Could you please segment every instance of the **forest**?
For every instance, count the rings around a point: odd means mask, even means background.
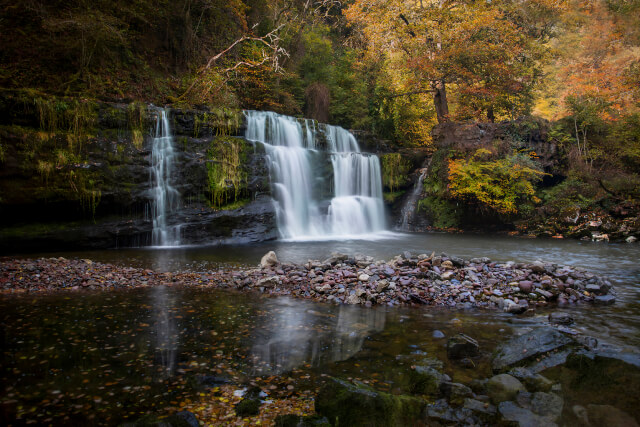
[[[391,151],[416,148],[436,152],[432,129],[440,123],[519,122],[509,144],[494,144],[443,153],[433,169],[441,169],[441,175],[430,178],[444,185],[427,187],[421,206],[435,226],[460,228],[464,218],[481,213],[492,222],[511,223],[524,218],[521,229],[540,223],[541,208],[558,216],[571,208],[566,199],[584,209],[638,209],[640,154],[640,3],[634,0],[578,1],[533,0],[521,1],[308,1],[235,0],[231,2],[208,0],[152,1],[28,1],[20,2],[3,1],[0,83],[5,96],[33,102],[46,99],[52,114],[64,115],[69,102],[135,102],[212,111],[266,110],[367,131],[390,143]],[[560,172],[539,166],[539,154],[516,142],[536,128],[564,154]],[[451,203],[471,205],[471,214],[451,215]],[[397,193],[386,181],[387,199],[393,201]],[[409,183],[408,176],[389,178]]]

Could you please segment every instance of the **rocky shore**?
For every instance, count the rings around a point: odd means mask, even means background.
[[[416,255],[406,252],[388,261],[383,261],[364,256],[350,256],[336,253],[324,261],[309,261],[304,264],[279,263],[276,254],[271,251],[263,257],[260,268],[223,268],[211,271],[156,272],[152,270],[98,263],[87,260],[70,260],[63,258],[36,259],[4,259],[0,261],[0,289],[3,293],[63,290],[128,288],[163,285],[178,285],[236,289],[246,291],[255,291],[271,295],[284,295],[332,303],[370,306],[379,305],[417,305],[501,309],[507,312],[518,314],[552,303],[567,305],[584,303],[611,304],[615,302],[615,293],[610,281],[581,269],[540,262],[529,263],[496,263],[487,258],[475,258],[468,260],[446,255],[424,254]]]

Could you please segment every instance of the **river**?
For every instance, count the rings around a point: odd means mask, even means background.
[[[404,391],[408,367],[403,358],[419,351],[444,361],[444,371],[459,383],[490,376],[490,352],[505,338],[545,324],[550,309],[539,310],[535,317],[520,317],[498,312],[420,308],[365,308],[314,303],[282,297],[276,298],[220,291],[162,287],[127,291],[67,293],[0,297],[0,309],[3,329],[0,377],[6,386],[0,400],[3,424],[39,423],[111,425],[170,408],[179,409],[184,401],[192,402],[201,391],[196,379],[208,375],[221,375],[240,385],[258,378],[284,378],[301,396],[314,391],[326,375],[361,379],[381,390],[397,393]],[[615,244],[475,235],[383,233],[371,240],[282,242],[276,241],[250,245],[127,249],[74,253],[37,254],[29,256],[66,256],[167,271],[213,269],[220,265],[257,265],[263,254],[273,249],[282,263],[326,258],[333,252],[370,255],[377,259],[388,259],[404,251],[419,253],[443,252],[465,258],[488,257],[496,261],[544,261],[581,267],[609,278],[616,286],[617,300],[614,306],[600,307],[582,306],[561,309],[576,319],[574,329],[624,352],[640,352],[640,244]],[[462,331],[480,343],[482,354],[474,369],[462,369],[446,359],[445,340],[432,336],[436,329],[448,337]],[[592,401],[600,402],[595,392]]]

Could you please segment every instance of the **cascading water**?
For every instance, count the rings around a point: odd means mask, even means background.
[[[270,112],[245,111],[247,122],[246,139],[264,144],[268,158],[280,237],[286,239],[306,239],[342,237],[376,232],[385,230],[386,224],[384,210],[379,159],[374,155],[361,153],[355,137],[341,127],[319,124],[311,120],[300,120]],[[330,154],[333,177],[333,188],[323,194],[322,164],[326,156],[319,145],[324,140],[326,144],[326,149]]]
[[[401,231],[411,231],[412,229],[411,225],[414,219],[418,200],[423,190],[423,182],[431,162],[431,158],[429,158],[423,165],[420,171],[420,175],[414,186],[401,211],[401,220],[397,228]]]
[[[180,225],[168,225],[168,216],[179,208],[180,200],[180,194],[172,185],[172,179],[175,157],[174,145],[166,109],[158,110],[155,134],[152,144],[151,182],[152,188],[152,217],[153,223],[152,242],[153,246],[175,246],[180,244]]]

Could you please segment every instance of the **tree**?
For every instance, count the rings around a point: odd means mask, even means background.
[[[408,93],[428,92],[432,94],[435,111],[439,122],[446,121],[450,113],[447,86],[459,87],[464,98],[482,100],[479,105],[493,116],[497,113],[506,113],[517,105],[521,98],[530,96],[531,87],[536,83],[540,75],[537,70],[542,51],[539,44],[540,39],[528,34],[510,17],[519,15],[497,3],[448,0],[437,1],[425,0],[410,1],[396,0],[356,0],[345,12],[347,19],[364,33],[371,53],[385,57],[392,63],[391,67],[400,67],[408,76],[408,84],[413,88]]]

